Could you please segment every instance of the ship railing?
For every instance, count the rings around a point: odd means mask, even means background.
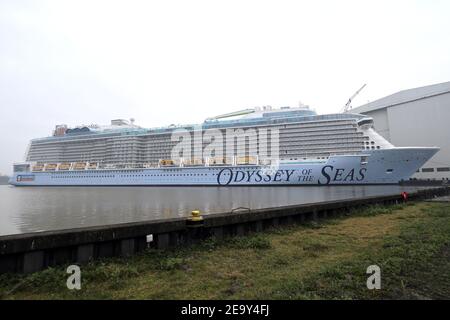
[[[203,166],[207,163],[206,162],[204,158],[195,158],[187,159],[181,158],[180,160],[180,164],[182,164],[182,166]]]
[[[59,165],[58,163],[58,167],[57,170],[60,171],[67,171],[71,169],[72,167],[72,163],[61,163]]]
[[[44,169],[44,171],[56,171],[58,165],[56,164],[58,163],[47,163],[49,164],[45,164]]]
[[[254,165],[258,164],[258,158],[253,156],[239,156],[241,157],[236,157],[236,165]]]
[[[95,162],[89,162],[87,166],[87,169],[90,170],[97,170],[99,167],[99,163]]]
[[[233,157],[208,157],[206,163],[210,166],[219,166],[232,165],[234,160],[233,161]]]
[[[261,158],[257,156],[238,156],[216,157],[194,158],[181,158],[177,160],[169,159],[161,159],[157,162],[123,163],[104,163],[95,161],[89,162],[80,161],[76,162],[46,163],[36,163],[30,166],[31,172],[47,171],[60,171],[101,170],[128,169],[143,169],[150,168],[173,167],[185,167],[208,166],[231,166],[254,165],[264,165],[264,166],[277,164],[280,160],[267,157]]]
[[[85,170],[87,166],[87,162],[76,162],[73,166],[73,170]]]

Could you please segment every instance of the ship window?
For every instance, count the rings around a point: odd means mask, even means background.
[[[16,172],[28,172],[30,169],[30,165],[28,164],[22,164],[20,165],[14,165],[13,167],[13,171]]]
[[[428,172],[426,173],[430,172],[434,172],[434,168],[424,168],[423,167],[422,172]]]
[[[440,167],[442,168],[437,168],[437,172],[448,172],[450,171],[450,167]]]

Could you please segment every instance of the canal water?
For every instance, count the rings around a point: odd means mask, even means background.
[[[224,213],[240,207],[253,209],[328,201],[378,195],[399,194],[403,191],[412,192],[420,187],[384,186],[327,186],[313,187],[309,186],[246,187],[16,187],[4,185],[0,185],[0,235],[3,235],[102,225],[149,220],[182,217],[188,216],[192,210],[199,209],[205,214]]]

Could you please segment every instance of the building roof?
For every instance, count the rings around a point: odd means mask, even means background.
[[[450,92],[450,81],[442,83],[426,86],[401,91],[358,107],[350,110],[350,112],[355,113],[362,113],[376,110],[388,107],[422,99],[438,95],[444,94]]]

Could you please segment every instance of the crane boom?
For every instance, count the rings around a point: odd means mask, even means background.
[[[365,88],[367,84],[365,84],[351,96],[348,101],[345,105],[343,109],[343,111],[344,113],[350,110],[351,108],[351,103],[354,98]]]

